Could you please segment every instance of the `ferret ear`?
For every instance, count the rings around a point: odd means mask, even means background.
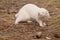
[[[38,13],[38,16],[44,16],[40,13]]]

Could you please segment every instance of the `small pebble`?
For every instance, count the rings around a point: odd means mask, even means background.
[[[56,10],[58,9],[60,8],[56,8]]]
[[[37,39],[41,38],[42,32],[36,32],[36,37]]]
[[[51,38],[50,37],[46,37],[46,39],[50,40]]]

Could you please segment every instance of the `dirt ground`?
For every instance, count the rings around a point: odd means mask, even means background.
[[[0,40],[60,40],[60,0],[0,0]],[[47,8],[45,9],[49,10],[51,17],[52,18],[48,20],[47,25],[46,27],[40,27],[36,24],[38,23],[32,22],[33,23],[29,23],[23,22],[25,23],[19,23],[18,25],[14,25],[15,19],[15,15],[18,11],[23,5],[27,4],[28,3],[32,3],[38,5],[36,6]],[[37,32],[42,32],[42,34],[40,38],[37,38],[35,34]],[[50,39],[46,39],[46,37],[52,38]]]

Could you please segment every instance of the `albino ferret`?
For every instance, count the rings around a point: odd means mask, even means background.
[[[44,22],[42,21],[44,20],[48,20],[46,19],[50,18],[50,15],[48,10],[44,8],[41,8],[37,6],[34,4],[27,4],[23,6],[15,16],[16,18],[15,24],[17,24],[22,21],[30,21],[30,19],[32,19],[36,20],[36,21],[39,25],[39,26],[43,27],[47,24]]]

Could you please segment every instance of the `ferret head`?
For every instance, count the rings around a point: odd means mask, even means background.
[[[50,16],[49,11],[44,8],[40,8],[38,15],[41,17],[39,18],[45,19],[46,19],[46,20],[50,18]]]

